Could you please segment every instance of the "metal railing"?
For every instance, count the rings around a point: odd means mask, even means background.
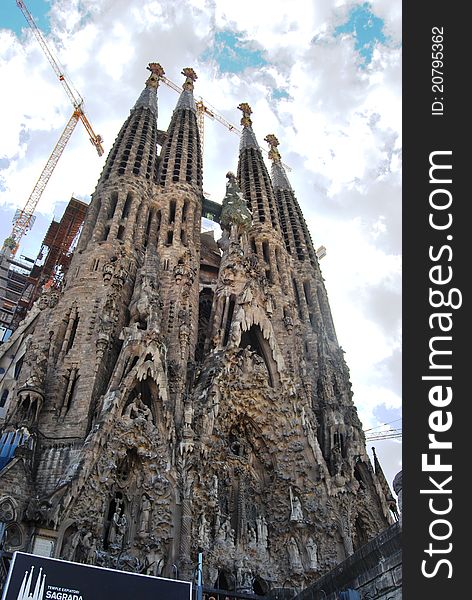
[[[203,600],[261,600],[267,597],[258,595],[239,592],[224,590],[213,588],[203,586]],[[194,591],[196,594],[196,587],[194,587]]]

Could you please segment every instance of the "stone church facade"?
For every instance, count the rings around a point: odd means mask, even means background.
[[[202,201],[202,158],[193,89],[196,74],[185,68],[183,89],[165,134],[157,128],[157,93],[162,67],[152,62],[147,83],[119,133],[98,182],[63,289],[45,291],[11,339],[0,348],[0,363],[14,366],[15,373],[3,378],[0,391],[10,399],[0,441],[0,515],[6,548],[38,552],[80,562],[167,576],[192,577],[199,548],[204,552],[204,582],[224,588],[263,593],[270,588],[286,586],[301,589],[316,580],[393,522],[396,507],[384,478],[377,476],[366,453],[364,434],[353,401],[348,369],[337,339],[316,252],[295,195],[283,168],[274,135],[267,136],[272,164],[270,176],[252,128],[250,106],[241,104],[243,130],[236,175],[229,173],[219,221],[224,235],[216,243],[210,233],[201,233]]]

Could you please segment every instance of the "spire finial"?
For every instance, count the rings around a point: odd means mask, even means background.
[[[269,150],[268,155],[270,160],[281,162],[281,156],[277,148],[279,144],[279,140],[277,138],[274,134],[268,134],[264,139],[269,145]]]
[[[194,87],[194,83],[198,77],[193,69],[193,68],[188,67],[183,69],[181,73],[187,78],[182,86],[184,90],[193,92]]]
[[[240,103],[237,108],[242,111],[243,115],[242,119],[241,120],[241,125],[244,127],[248,127],[252,125],[252,121],[250,117],[252,113],[252,109],[248,103]]]
[[[146,87],[158,88],[160,78],[166,73],[163,68],[160,64],[156,62],[148,63],[147,70],[151,71],[151,75],[149,77],[146,82]]]

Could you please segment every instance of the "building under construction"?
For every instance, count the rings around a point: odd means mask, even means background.
[[[87,211],[87,204],[75,198],[71,198],[60,221],[53,220],[49,227],[36,260],[22,255],[19,258],[6,252],[0,254],[0,342],[6,341],[17,327],[44,287],[53,287],[60,288],[69,266],[75,244]]]
[[[22,255],[20,257],[10,256],[4,252],[0,256],[0,341],[6,341],[16,327],[18,320],[18,315],[25,313],[29,304],[29,298],[26,293],[29,289],[31,292],[30,280],[35,260]]]

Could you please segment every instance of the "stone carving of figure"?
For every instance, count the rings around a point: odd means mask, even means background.
[[[192,425],[193,415],[193,409],[191,401],[188,399],[184,404],[184,427],[187,429],[191,429]]]
[[[108,540],[110,545],[120,548],[122,547],[124,538],[126,532],[127,524],[127,520],[126,516],[123,511],[123,501],[121,498],[117,498],[115,511],[113,515],[112,520],[110,527],[110,531]]]
[[[294,495],[293,494],[290,488],[291,508],[291,513],[290,520],[292,521],[299,522],[303,521],[303,512],[301,502],[298,496]]]
[[[258,379],[263,381],[267,378],[268,372],[266,365],[262,357],[254,353],[251,358],[252,364],[252,369],[254,374]]]
[[[113,284],[115,287],[119,287],[119,288],[123,286],[126,280],[127,274],[127,270],[126,270],[121,262],[117,266],[116,270],[114,274],[114,279]]]
[[[226,519],[221,525],[216,538],[220,541],[228,542],[232,545],[234,545],[235,532],[231,527],[230,520]]]
[[[273,302],[273,298],[271,294],[268,294],[266,300],[266,310],[269,317],[273,317],[272,316],[274,309]]]
[[[164,557],[161,549],[160,544],[153,549],[149,551],[145,558],[145,562],[144,567],[142,572],[148,575],[154,576],[158,576],[161,574],[163,566],[162,565]]]
[[[218,499],[218,477],[215,473],[212,477],[212,483],[209,491],[209,495],[210,499],[217,501]]]
[[[225,230],[223,230],[221,238],[217,240],[217,244],[219,248],[223,251],[227,251],[229,249],[230,243],[230,236],[229,231]]]
[[[127,525],[127,518],[124,513],[115,523],[116,527],[115,538],[115,545],[120,548],[122,548],[124,539],[126,533]]]
[[[113,276],[114,272],[114,263],[111,261],[104,264],[103,269],[103,279],[105,284],[109,282]],[[113,257],[115,260],[116,262],[116,257]]]
[[[143,402],[141,394],[137,394],[139,395],[129,404],[123,415],[131,419],[140,419],[148,421],[152,421],[152,415],[151,411],[147,405]]]
[[[287,548],[290,564],[292,568],[297,571],[302,569],[302,565],[299,551],[298,546],[295,539],[291,537],[288,543]]]
[[[46,292],[42,292],[42,293],[38,300],[37,305],[41,311],[42,310],[43,310],[49,306],[49,296]]]
[[[80,539],[80,531],[75,532],[71,533],[63,545],[63,548],[61,554],[62,558],[66,560],[73,561],[75,557],[76,552]]]
[[[59,300],[59,292],[56,290],[51,290],[49,297],[49,306],[50,308],[54,308],[57,304]]]
[[[185,358],[185,351],[188,345],[191,330],[188,321],[188,315],[187,311],[183,309],[183,310],[179,311],[179,319],[181,322],[179,328],[179,339],[181,350],[181,359]]]
[[[230,344],[228,344],[232,347],[235,347],[239,345],[241,338],[241,325],[239,320],[235,319],[231,325],[229,338]]]
[[[149,529],[150,521],[152,506],[150,499],[143,493],[141,500],[141,509],[139,525],[139,533],[148,533]]]
[[[232,546],[234,546],[235,540],[235,530],[233,529],[229,526],[227,529],[226,539],[228,543]]]
[[[312,570],[317,570],[318,566],[317,547],[315,542],[312,537],[309,537],[306,544],[306,549],[308,557],[309,569]]]
[[[292,317],[288,314],[286,314],[283,319],[285,326],[288,332],[291,333],[293,330],[293,321]]]
[[[264,516],[258,516],[256,520],[257,534],[258,545],[264,550],[267,550],[268,542],[268,530],[266,521]]]
[[[339,530],[343,543],[346,555],[346,556],[350,556],[354,551],[349,516],[344,516],[339,523]]]
[[[248,543],[249,547],[256,547],[257,545],[256,529],[253,527],[249,525],[248,528]]]
[[[85,533],[82,531],[78,548],[77,557],[79,561],[85,564],[94,564],[95,560],[96,548],[96,543],[92,533],[89,531]]]
[[[237,571],[238,580],[238,584],[237,588],[239,592],[248,593],[252,592],[254,578],[250,569],[246,570],[240,567],[239,567]]]
[[[341,451],[339,443],[336,443],[332,449],[332,457],[333,471],[333,475],[337,475],[341,473],[342,463]]]
[[[204,548],[208,548],[210,540],[209,539],[209,525],[204,513],[202,513],[200,519],[198,530],[198,538],[199,544]]]

